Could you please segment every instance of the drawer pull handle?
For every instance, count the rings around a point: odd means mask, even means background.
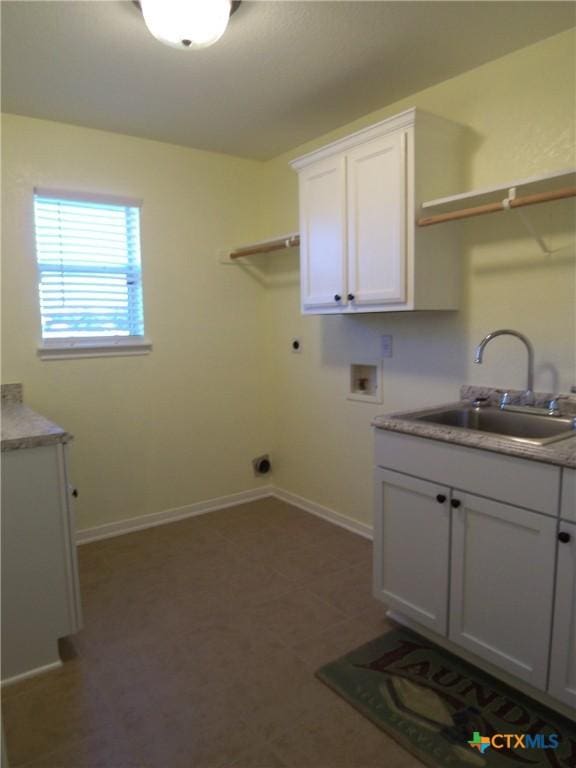
[[[443,494],[438,494],[436,497],[437,502],[441,504],[445,503],[447,497]]]
[[[563,543],[569,543],[571,540],[571,534],[567,532],[563,531],[562,531],[558,533],[558,540]]]
[[[451,506],[454,508],[459,508],[461,505],[461,500],[457,499],[452,499],[451,502]]]
[[[337,302],[341,301],[341,295],[337,294],[334,295],[334,300]]]

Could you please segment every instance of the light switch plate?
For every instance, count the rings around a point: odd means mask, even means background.
[[[392,335],[382,335],[381,340],[381,353],[383,358],[391,358],[393,355],[393,339]]]

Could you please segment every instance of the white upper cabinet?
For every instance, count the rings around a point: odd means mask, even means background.
[[[448,228],[432,228],[416,232],[415,221],[421,201],[435,195],[451,192],[459,186],[460,169],[458,144],[462,129],[451,122],[414,110],[410,110],[293,161],[292,166],[299,172],[302,312],[311,314],[398,311],[421,309],[456,309],[458,304],[458,245],[456,233]]]

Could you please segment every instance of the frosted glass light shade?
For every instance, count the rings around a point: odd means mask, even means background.
[[[224,33],[228,24],[231,8],[231,0],[140,0],[144,20],[151,34],[160,41],[172,47],[182,49],[197,49],[207,47],[217,42]]]

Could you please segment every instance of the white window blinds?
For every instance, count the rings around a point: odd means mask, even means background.
[[[35,190],[34,203],[37,257],[39,272],[39,290],[43,340],[90,339],[118,337],[144,337],[140,249],[140,206],[138,202],[86,196]]]

